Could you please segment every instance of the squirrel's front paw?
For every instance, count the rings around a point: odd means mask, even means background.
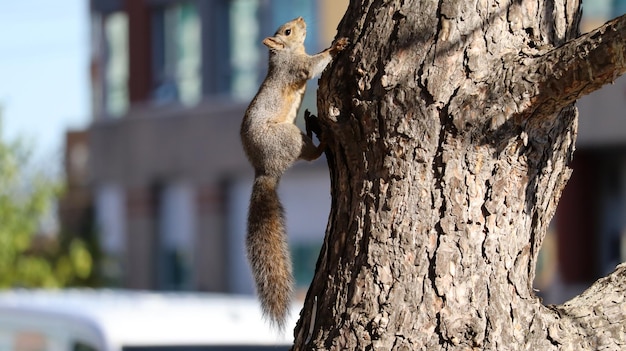
[[[337,51],[341,51],[345,49],[348,45],[349,44],[349,40],[347,38],[343,37],[335,41],[333,45],[333,50]]]

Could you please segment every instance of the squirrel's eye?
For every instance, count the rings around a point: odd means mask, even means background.
[[[285,35],[289,36],[291,33],[291,29],[286,29],[285,31]]]

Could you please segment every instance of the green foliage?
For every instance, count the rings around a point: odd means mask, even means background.
[[[85,279],[92,274],[92,257],[84,242],[78,239],[72,239],[61,245],[56,239],[40,235],[42,219],[50,210],[55,201],[61,193],[61,186],[39,170],[33,169],[29,163],[31,156],[29,148],[22,142],[6,142],[0,138],[0,288],[19,287],[63,287]]]

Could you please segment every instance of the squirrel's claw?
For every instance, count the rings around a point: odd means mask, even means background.
[[[341,51],[345,49],[348,45],[349,44],[349,40],[347,38],[343,37],[335,41],[333,45],[333,49],[336,51]]]

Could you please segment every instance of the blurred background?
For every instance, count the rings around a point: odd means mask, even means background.
[[[11,193],[7,196],[16,224],[10,227],[0,221],[0,234],[18,243],[0,266],[13,277],[0,282],[0,287],[53,287],[80,286],[177,291],[227,292],[252,295],[254,291],[244,252],[245,221],[253,173],[241,149],[238,131],[243,113],[267,71],[267,50],[260,41],[273,34],[278,26],[300,15],[308,22],[307,52],[318,52],[331,44],[347,1],[265,0],[198,1],[194,0],[119,0],[65,1],[60,5],[41,0],[5,5],[0,14],[0,105],[2,109],[2,140],[7,159],[0,169],[12,166]],[[279,191],[289,214],[288,224],[297,285],[303,292],[311,278],[327,220],[330,201],[329,180],[324,160],[311,165],[297,165],[285,178]],[[303,107],[315,110],[315,82],[311,82]],[[14,274],[16,266],[25,268]]]
[[[348,0],[70,0],[60,1],[32,0],[5,2],[0,13],[0,116],[0,288],[85,286],[166,291],[192,291],[253,294],[253,285],[244,252],[245,221],[253,173],[241,149],[238,130],[245,109],[266,73],[267,53],[260,41],[293,17],[303,16],[308,23],[307,52],[316,52],[330,45]],[[579,138],[573,163],[574,173],[566,188],[538,263],[536,286],[547,303],[563,302],[626,259],[626,77],[603,89],[580,100]],[[313,275],[330,208],[330,186],[325,160],[298,164],[283,177],[280,191],[287,213],[287,225],[298,290],[302,298]],[[626,0],[596,0],[584,2],[583,32],[626,12]],[[315,110],[315,81],[302,107]]]

